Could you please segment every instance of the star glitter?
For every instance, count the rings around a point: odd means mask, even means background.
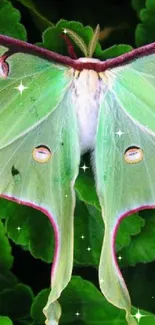
[[[22,80],[17,88],[16,86],[15,89],[17,89],[20,93],[22,96],[23,91],[29,87],[25,87],[22,82]]]
[[[138,310],[136,314],[132,315],[133,316],[137,319],[138,323],[139,323],[141,318],[144,317],[148,316],[146,315],[141,314],[139,308],[138,309]]]
[[[85,170],[89,168],[89,166],[88,168],[85,164],[81,167],[79,168],[82,168],[84,171],[85,173]]]
[[[115,134],[116,134],[120,137],[125,133],[123,132],[119,129]]]

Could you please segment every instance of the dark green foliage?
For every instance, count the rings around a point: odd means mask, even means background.
[[[155,38],[155,27],[154,29],[155,23],[155,1],[153,0],[145,0],[147,1],[140,0],[134,1],[134,5],[137,10],[138,10],[138,14],[141,22],[138,24],[136,29],[135,36],[135,41],[137,46],[145,45],[145,44],[149,43],[154,42]]]
[[[100,41],[97,45],[93,56],[104,60],[114,57],[129,51],[134,47],[146,44],[155,41],[155,0],[146,0],[117,1],[96,1],[95,5],[91,7],[82,3],[78,5],[73,1],[58,2],[54,1],[16,0],[0,0],[0,34],[11,36],[19,39],[28,41],[62,54],[68,55],[67,46],[61,35],[65,27],[77,33],[84,41],[88,45],[98,22],[101,28]],[[50,275],[49,267],[41,274],[42,265],[52,262],[54,250],[54,236],[49,220],[41,212],[1,199],[0,206],[0,325],[44,325],[44,317],[42,310],[46,302],[49,291],[48,287]],[[124,312],[117,309],[105,300],[99,290],[97,278],[91,277],[91,271],[94,267],[94,275],[98,266],[104,231],[104,227],[91,169],[91,167],[84,172],[81,168],[75,186],[77,201],[75,212],[74,267],[73,273],[80,276],[74,276],[60,298],[60,303],[64,312],[61,318],[60,324],[69,325],[75,324],[86,325],[92,324],[125,325]],[[137,263],[147,263],[155,261],[155,212],[150,210],[135,214],[123,220],[118,231],[116,241],[116,254],[122,256],[122,260],[119,260],[119,264],[127,283],[133,301],[136,307],[145,308],[148,312],[140,312],[148,316],[140,321],[142,325],[154,325],[154,316],[150,312],[155,312],[153,305],[155,298],[155,281],[153,276],[148,277],[145,270],[149,268],[150,275],[154,267],[154,263],[142,266]],[[41,279],[46,278],[46,287],[32,286],[36,272]],[[27,269],[34,270],[30,278],[21,273],[21,265],[27,260]],[[87,153],[82,159],[83,163],[89,166],[89,157]],[[74,48],[77,56],[83,55],[74,43]],[[89,273],[92,283],[81,278],[86,278]],[[22,257],[19,261],[19,246],[22,251]],[[138,311],[133,307],[133,315]],[[142,286],[149,289],[145,291]],[[26,269],[25,273],[31,274]],[[131,265],[136,267],[131,269]]]

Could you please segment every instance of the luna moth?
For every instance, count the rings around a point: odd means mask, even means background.
[[[92,57],[96,46],[98,30],[96,29],[88,47],[78,35],[69,30],[65,30],[84,53],[84,57],[76,58],[64,56],[25,42],[1,35],[0,40],[0,193],[1,197],[41,210],[49,218],[54,229],[55,237],[55,253],[51,275],[51,292],[44,310],[47,325],[58,325],[61,314],[61,308],[57,300],[68,283],[71,277],[73,261],[73,228],[75,200],[74,184],[78,174],[81,154],[88,150],[91,150],[97,192],[102,210],[102,214],[105,226],[105,230],[99,268],[99,282],[101,290],[109,302],[126,311],[126,320],[129,325],[135,325],[136,321],[131,314],[131,303],[127,288],[118,267],[114,248],[116,233],[121,220],[133,212],[142,209],[155,207],[155,103],[154,99],[155,87],[155,43],[141,47],[115,58],[102,61]]]

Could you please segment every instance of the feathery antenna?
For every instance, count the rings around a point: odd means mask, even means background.
[[[100,31],[100,27],[99,24],[98,24],[95,29],[93,37],[90,41],[88,47],[88,57],[91,58],[92,58],[94,52],[96,48],[97,43],[99,38]]]
[[[67,33],[68,35],[75,43],[82,52],[83,53],[85,57],[92,58],[94,52],[96,48],[97,43],[99,38],[100,32],[100,28],[99,24],[98,24],[95,29],[93,35],[92,39],[90,41],[88,46],[87,46],[82,38],[75,32],[67,28],[64,29],[63,32],[66,36]],[[69,49],[71,50],[71,44],[66,44],[69,45]]]
[[[83,53],[85,56],[86,58],[87,56],[87,47],[82,38],[77,34],[73,31],[69,29],[64,29],[64,33],[66,34],[66,32],[79,48]]]

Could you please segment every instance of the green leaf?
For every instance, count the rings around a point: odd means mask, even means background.
[[[78,200],[76,205],[75,214],[75,233],[74,256],[74,262],[79,265],[92,265],[97,266],[99,262],[100,255],[103,237],[104,233],[103,222],[100,211],[91,205],[86,205],[81,201]]]
[[[74,249],[75,255],[75,263],[79,265],[91,265],[98,266],[104,233],[104,226],[99,205],[94,186],[94,182],[85,175],[80,177],[76,185],[76,190],[81,201],[77,201],[75,212],[75,245]],[[39,258],[47,262],[51,262],[53,257],[54,249],[54,236],[52,227],[47,217],[37,210],[5,200],[0,200],[0,209],[1,213],[6,220],[6,227],[8,235],[15,243],[20,245],[29,250],[32,255],[36,258]],[[136,214],[124,219],[120,225],[116,239],[116,250],[117,252],[129,244],[131,240],[131,236],[140,232],[141,228],[144,224],[144,220]],[[87,205],[84,204],[85,201]]]
[[[146,0],[146,6],[150,11],[154,12],[155,10],[155,2],[152,0]]]
[[[33,299],[33,293],[30,287],[27,286],[22,284],[16,284],[13,289],[5,289],[0,292],[0,315],[7,315],[12,319],[14,320],[28,317],[30,313],[30,310]]]
[[[150,313],[151,312],[144,311],[143,309],[139,310],[138,308],[132,307],[132,316],[133,314],[138,321],[139,315],[140,314],[142,315],[139,322],[140,322],[140,325],[153,325],[154,323],[155,315]]]
[[[139,212],[141,213],[139,214],[144,217],[145,223],[145,225],[137,236],[133,237],[132,240],[128,246],[122,250],[121,254],[123,258],[122,263],[122,265],[134,265],[137,263],[143,263],[150,262],[154,260],[155,260],[155,214],[154,210],[147,210]]]
[[[132,46],[125,44],[118,44],[120,45],[116,45],[112,46],[109,48],[105,50],[102,50],[101,54],[98,55],[99,58],[103,60],[104,60],[116,57],[128,52],[132,50],[133,48]],[[96,52],[95,53],[96,55]]]
[[[28,249],[35,258],[39,258],[46,262],[51,262],[53,257],[54,249],[54,235],[52,226],[48,218],[44,214],[37,210],[26,206],[20,205],[14,202],[10,202],[6,200],[0,200],[0,208],[1,214],[7,218],[6,223],[6,227],[8,235],[15,243],[23,246]]]
[[[69,55],[68,52],[66,43],[62,36],[64,28],[69,29],[73,31],[79,35],[84,41],[87,47],[93,35],[93,29],[89,26],[84,27],[81,23],[75,21],[71,21],[61,20],[56,24],[56,26],[49,28],[43,33],[43,43],[38,43],[38,45],[46,48],[58,53],[66,55]],[[133,48],[129,45],[124,45],[126,44],[112,46],[108,49],[103,51],[100,44],[98,43],[97,42],[96,48],[94,52],[94,57],[96,57],[102,60],[104,60],[108,58],[112,58],[122,54],[131,50]],[[77,55],[79,57],[83,56],[79,49],[73,41],[71,40],[72,46],[73,44],[74,51]]]
[[[0,219],[6,219],[8,216],[8,211],[11,210],[12,204],[12,202],[10,201],[5,200],[7,199],[0,198]]]
[[[155,41],[155,32],[154,28],[155,22],[155,4],[154,0],[146,0],[145,7],[146,8],[141,9],[139,16],[140,16],[141,22],[142,23],[138,24],[135,32],[135,38],[136,44],[137,46],[141,46]]]
[[[12,319],[7,318],[9,317],[4,316],[0,316],[0,325],[13,325],[13,324],[11,320]]]
[[[91,204],[85,204],[81,201],[77,200],[75,212],[75,233],[74,256],[74,262],[79,265],[91,265],[97,267],[99,263],[100,256],[103,238],[104,236],[104,225],[101,214],[101,211],[97,209]],[[127,247],[133,238],[130,236],[134,236],[141,232],[141,228],[144,226],[145,220],[137,214],[134,214],[129,217],[123,219],[118,229],[116,239],[115,248],[117,254],[122,248]],[[89,186],[86,193],[87,196],[90,191]],[[84,193],[83,197],[83,201],[84,201],[85,195]]]
[[[31,13],[36,26],[38,27],[38,29],[42,31],[47,28],[53,26],[53,23],[46,18],[42,13],[43,10],[44,12],[46,8],[47,8],[42,1],[37,1],[37,2],[33,0],[17,0],[30,10]]]
[[[60,324],[67,325],[79,324],[82,325],[100,324],[113,325],[126,325],[125,314],[123,310],[119,310],[108,302],[97,288],[93,284],[88,281],[84,280],[80,277],[74,276],[67,287],[63,292],[59,300],[63,311],[60,321]],[[38,294],[34,301],[32,305],[31,311],[31,315],[34,321],[33,324],[36,325],[44,325],[44,317],[42,311],[47,299],[49,293],[49,289],[45,289]],[[154,325],[154,315],[143,311],[139,312],[148,316],[141,319],[141,325]],[[132,310],[132,314],[136,314],[138,309],[134,308]]]
[[[84,174],[79,174],[76,181],[75,185],[75,189],[78,197],[80,200],[90,204],[94,206],[99,210],[101,210],[98,198],[96,192],[95,184],[93,179],[89,177]]]
[[[131,236],[134,236],[140,233],[143,230],[140,228],[144,227],[145,223],[145,220],[138,215],[138,213],[134,213],[136,214],[131,215],[128,217],[124,218],[120,224],[117,232],[116,241],[116,250],[117,252],[121,250],[123,247],[128,246],[131,241]]]
[[[0,221],[0,254],[0,271],[5,270],[5,271],[11,268],[13,263],[13,256],[11,254],[11,247],[8,238],[7,238],[5,229],[3,224],[1,220]]]
[[[126,325],[125,314],[123,310],[118,309],[107,301],[101,293],[93,284],[88,281],[84,280],[80,277],[74,276],[65,290],[59,300],[62,308],[65,312],[62,316],[61,323],[66,325],[69,324],[75,324],[86,325],[95,324],[118,325]],[[146,312],[140,312],[143,314],[147,314],[146,320],[141,325],[153,325],[154,319],[154,315]],[[138,310],[134,308],[132,310],[134,315]],[[147,322],[149,318],[152,322]],[[80,314],[77,316],[77,312]]]
[[[86,43],[88,46],[89,41],[91,38],[93,34],[93,30],[90,26],[85,27],[80,23],[79,22],[62,20],[62,18],[56,25],[56,26],[49,28],[43,33],[43,43],[38,43],[38,45],[39,45],[46,48],[61,54],[68,55],[68,50],[65,41],[62,36],[63,35],[63,31],[66,27],[66,29],[70,29],[78,34]],[[79,54],[79,56],[83,56],[76,45],[75,45],[73,41],[70,42],[73,43],[75,49],[75,53]]]
[[[154,307],[155,303],[155,289],[154,272],[155,262],[151,263],[145,264],[138,263],[134,268],[132,267],[128,268],[124,270],[125,278],[130,294],[131,299],[133,304],[151,312],[155,311]],[[141,325],[141,320],[140,323]]]
[[[0,292],[5,289],[12,288],[17,284],[17,279],[14,274],[9,271],[5,271],[3,274],[1,271],[0,276]]]
[[[132,6],[139,16],[139,14],[141,9],[145,7],[145,4],[146,0],[131,0]]]
[[[18,10],[13,7],[10,1],[5,0],[1,0],[0,3],[0,34],[2,34],[13,37],[18,39],[25,40],[27,39],[25,27],[20,23],[20,17],[21,19],[20,13]]]
[[[33,319],[33,324],[36,325],[40,325],[45,323],[45,317],[42,311],[43,308],[46,304],[48,298],[49,292],[50,294],[50,289],[44,289],[36,296],[32,304],[31,309],[31,316]]]

